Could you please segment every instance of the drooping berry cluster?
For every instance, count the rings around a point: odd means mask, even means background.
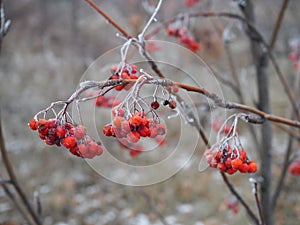
[[[111,123],[108,124],[103,127],[103,131],[104,135],[109,136],[120,138],[124,138],[131,143],[135,143],[139,141],[141,137],[147,137],[154,138],[158,136],[164,135],[166,132],[166,126],[158,121],[154,121],[151,117],[151,119],[147,118],[145,114],[141,112],[136,113],[132,115],[124,116],[124,110],[120,109],[117,114],[113,108],[114,115],[115,115]]]
[[[139,69],[136,65],[132,64],[133,65],[127,64],[126,63],[123,67],[115,65],[112,66],[110,70],[111,74],[112,74],[109,79],[115,80],[126,79],[136,80],[140,76]],[[115,87],[115,90],[119,91],[124,90],[122,89],[128,90],[134,85],[132,84],[128,84],[124,85],[119,85]]]
[[[233,174],[237,172],[238,171],[242,173],[254,173],[257,171],[258,167],[256,163],[251,160],[248,159],[246,151],[242,149],[240,150],[237,148],[233,148],[229,145],[227,145],[214,149],[210,149],[206,150],[204,154],[207,162],[208,163],[210,167],[219,169],[220,171],[225,172],[229,174]]]
[[[300,159],[298,159],[294,161],[289,165],[288,170],[291,174],[298,176],[300,176]]]
[[[193,7],[198,3],[202,1],[203,0],[185,0],[185,5],[188,7]]]
[[[91,159],[102,154],[103,150],[101,144],[96,142],[89,137],[86,133],[86,128],[81,125],[75,125],[69,122],[61,121],[53,118],[48,120],[44,119],[33,119],[28,123],[29,127],[33,130],[37,130],[40,138],[48,145],[52,145],[63,146],[69,150],[71,154],[79,157]]]
[[[196,40],[192,37],[190,35],[188,29],[184,27],[182,28],[174,28],[170,27],[166,29],[168,30],[167,31],[168,35],[173,36],[177,38],[179,42],[183,44],[192,51],[194,51],[194,52],[200,49],[200,44],[196,42]]]

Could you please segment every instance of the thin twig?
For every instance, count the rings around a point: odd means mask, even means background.
[[[221,172],[221,177],[222,175],[223,180],[231,192],[243,206],[247,212],[247,213],[253,221],[255,224],[260,225],[259,222],[259,221],[255,214],[244,200],[234,188],[232,184],[229,181],[225,173],[223,172]]]
[[[249,180],[251,184],[252,182],[253,188],[253,190],[252,190],[255,200],[259,216],[260,220],[259,221],[259,225],[265,225],[264,219],[262,211],[260,202],[258,194],[257,182],[254,178],[250,178]]]
[[[29,225],[33,225],[33,224],[30,217],[28,215],[23,208],[22,208],[17,200],[13,194],[9,189],[7,186],[7,183],[0,183],[0,184],[3,189],[5,193],[12,202],[16,208],[17,210]],[[1,174],[0,176],[1,178]]]
[[[256,108],[241,104],[232,102],[228,102],[222,99],[214,93],[212,93],[203,88],[192,86],[185,84],[174,82],[174,85],[180,86],[179,87],[192,92],[196,92],[204,95],[210,99],[213,100],[216,105],[223,108],[244,110],[253,113],[262,117],[267,120],[278,123],[280,123],[295,127],[300,128],[300,122],[298,121],[292,120],[285,118],[266,113]]]
[[[281,26],[284,15],[285,12],[289,2],[289,0],[284,0],[277,18],[275,27],[273,31],[269,47],[270,50],[272,50],[275,44],[277,38],[278,32]]]
[[[90,0],[84,0],[100,14],[113,26],[126,38],[128,39],[132,38],[132,36],[128,34],[126,30],[124,29],[109,16],[99,7],[92,1]]]
[[[21,187],[18,182],[14,171],[11,163],[9,160],[5,146],[2,128],[1,117],[1,113],[0,115],[0,148],[2,159],[2,160],[7,171],[9,177],[13,186],[15,187],[16,191],[20,197],[22,201],[29,213],[32,217],[34,221],[37,225],[42,225],[36,213],[33,209],[26,195]]]

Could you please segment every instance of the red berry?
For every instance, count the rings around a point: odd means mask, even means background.
[[[118,116],[123,117],[125,113],[123,109],[121,108],[117,110],[116,108],[113,108],[112,111],[113,116]]]
[[[120,129],[121,128],[121,124],[124,119],[122,117],[118,116],[114,118],[112,122],[112,123],[116,129],[117,128]]]
[[[67,132],[65,128],[61,126],[57,126],[56,131],[56,135],[60,138],[66,137],[65,136]]]
[[[130,156],[134,158],[135,157],[136,157],[142,153],[142,151],[140,150],[136,150],[132,149],[131,151],[130,149]]]
[[[47,127],[50,128],[51,128],[56,126],[56,119],[49,119],[46,124]]]
[[[123,86],[122,84],[117,86],[116,85],[115,90],[120,91],[124,88],[124,84]]]
[[[129,120],[129,121],[131,125],[136,127],[140,125],[141,125],[142,121],[142,118],[138,115],[133,115]]]
[[[29,121],[28,125],[31,129],[32,130],[37,130],[37,121],[34,119],[33,119]]]
[[[226,167],[224,163],[219,163],[218,162],[217,167],[219,170],[224,172],[225,170],[226,172]]]
[[[238,170],[242,173],[247,173],[249,170],[249,166],[245,163],[243,163],[239,168]]]
[[[131,130],[131,128],[129,122],[130,121],[124,120],[121,122],[121,128],[122,132],[126,133],[126,134],[130,132]]]
[[[77,143],[75,137],[71,136],[67,136],[69,137],[65,137],[62,141],[62,145],[69,149],[75,147]]]
[[[103,150],[102,146],[98,144],[97,149],[96,155],[98,156],[102,155],[103,151]]]
[[[148,128],[150,129],[150,133],[149,137],[151,138],[155,138],[158,134],[158,128],[155,126]]]
[[[211,154],[206,154],[205,157],[207,163],[210,164],[211,163],[213,159],[213,155],[210,153]],[[210,150],[209,149],[209,151],[210,151]]]
[[[226,158],[225,163],[225,164],[227,168],[228,169],[232,168],[232,163],[231,165],[232,161],[231,158]]]
[[[151,103],[151,108],[155,109],[159,108],[160,105],[158,101],[155,101]]]
[[[38,128],[42,126],[45,126],[47,122],[47,120],[43,119],[39,119],[37,123],[37,126]]]
[[[288,170],[291,174],[298,176],[300,175],[300,160],[298,159],[294,161],[289,165]]]
[[[127,134],[127,136],[128,140],[132,143],[134,143],[138,142],[140,138],[140,134],[138,132],[134,131],[133,131]]]
[[[74,147],[69,149],[70,153],[71,153],[76,156],[80,157],[82,155],[79,154],[79,150],[78,146],[76,146]]]
[[[103,129],[103,134],[106,136],[112,136],[112,130],[111,132],[112,125],[110,124],[108,124],[104,126]]]
[[[46,140],[43,141],[48,145],[54,145],[56,143],[51,140],[46,139]]]
[[[86,132],[86,128],[84,126],[80,125],[79,125],[75,128],[75,132],[74,134],[75,138],[79,140],[83,138],[85,136]]]
[[[97,154],[98,146],[98,145],[94,140],[89,146],[89,153],[95,155]]]
[[[47,126],[43,125],[44,126],[40,126],[38,129],[38,132],[41,134],[46,136],[47,134],[48,136],[48,132],[49,128],[48,130]]]
[[[179,87],[176,85],[175,84],[172,88],[172,92],[175,93],[177,93],[179,91]]]
[[[67,122],[67,123],[64,124],[65,129],[70,130],[74,127],[72,123]]]
[[[235,173],[236,173],[237,169],[230,168],[232,169],[227,169],[226,172],[227,173],[231,175]]]
[[[86,144],[82,143],[83,144],[79,144],[78,147],[78,151],[79,155],[83,157],[87,154],[88,150],[88,146],[87,148]]]
[[[233,169],[239,169],[240,165],[241,167],[243,163],[241,159],[237,158],[235,160],[234,158],[231,162],[231,165]]]
[[[257,171],[258,167],[256,163],[255,162],[251,162],[250,164],[249,162],[249,166],[248,164],[249,168],[248,172],[251,173],[255,173]]]
[[[146,137],[150,135],[150,129],[145,126],[141,126],[138,131],[139,133],[142,137]]]
[[[244,162],[247,158],[247,154],[245,150],[241,150],[239,151],[240,155],[240,159]]]
[[[169,102],[169,106],[171,109],[175,109],[177,105],[176,101],[171,101]]]

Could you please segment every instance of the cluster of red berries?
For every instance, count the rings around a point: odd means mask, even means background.
[[[204,154],[206,160],[210,167],[219,169],[220,171],[225,172],[229,174],[233,174],[237,172],[238,171],[242,173],[254,173],[257,171],[258,167],[256,163],[251,160],[247,159],[247,154],[245,150],[239,150],[236,148],[231,148],[228,144],[228,146],[221,148],[218,149],[218,151],[213,151],[210,149],[206,150]]]
[[[152,119],[148,119],[144,113],[140,112],[134,114],[125,118],[124,112],[121,108],[116,115],[114,112],[115,116],[111,122],[103,127],[103,131],[104,135],[109,136],[120,138],[125,138],[131,143],[135,143],[139,141],[141,137],[146,137],[155,138],[160,135],[164,135],[166,133],[166,129],[165,125],[158,122],[156,122]],[[115,111],[113,108],[113,112]]]
[[[288,170],[291,174],[298,176],[300,176],[300,159],[298,159],[294,161],[289,165]]]
[[[167,30],[168,35],[170,35],[178,38],[178,41],[183,44],[192,51],[194,51],[194,52],[200,49],[200,44],[196,42],[196,40],[192,37],[189,34],[189,33],[188,29],[184,27],[182,28],[173,28],[169,27]]]
[[[121,71],[117,65],[113,65],[110,70],[110,71],[112,74],[109,79],[115,80],[126,79],[136,80],[140,76],[139,69],[136,65],[132,64],[133,65],[126,64],[122,70]],[[124,90],[122,89],[128,90],[134,85],[132,84],[128,84],[124,85],[119,85],[115,87],[115,90],[119,91]]]
[[[185,0],[185,5],[188,7],[193,7],[198,3],[202,1],[203,0]]]
[[[114,96],[100,96],[95,99],[95,105],[98,107],[105,107],[110,108],[118,105],[122,102],[120,100],[116,100],[116,97]]]
[[[67,148],[70,152],[72,154],[79,157],[91,159],[102,154],[103,150],[101,144],[96,142],[89,137],[86,133],[86,128],[80,124],[76,126],[69,122],[62,122],[53,118],[48,120],[44,119],[33,119],[28,123],[29,127],[33,130],[37,130],[40,138],[48,145],[52,145],[63,146]]]

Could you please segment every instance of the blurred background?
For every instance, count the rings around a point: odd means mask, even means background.
[[[27,0],[11,1],[5,0],[4,5],[7,19],[12,21],[11,28],[3,40],[0,58],[0,103],[5,139],[9,155],[21,184],[32,201],[35,190],[39,193],[42,205],[42,217],[45,224],[68,224],[72,225],[83,224],[137,224],[141,225],[154,224],[214,225],[225,224],[244,224],[247,216],[240,205],[237,215],[229,208],[225,201],[231,201],[232,197],[216,170],[209,169],[202,173],[198,173],[198,164],[201,158],[201,153],[197,151],[186,167],[170,179],[158,184],[145,187],[127,187],[106,180],[90,168],[86,162],[58,148],[45,146],[34,133],[29,130],[27,124],[35,113],[48,106],[51,102],[68,98],[75,89],[83,73],[94,60],[107,51],[125,42],[116,36],[116,30],[82,0]],[[192,25],[194,38],[201,44],[200,56],[225,76],[229,73],[230,69],[218,28],[232,26],[235,37],[231,47],[237,72],[242,80],[242,90],[250,89],[250,93],[246,92],[247,102],[251,104],[256,92],[255,88],[249,88],[255,81],[253,77],[254,69],[251,59],[248,39],[242,31],[239,24],[227,19],[196,19]],[[131,34],[135,36],[141,31],[149,17],[140,0],[94,0],[97,4]],[[290,83],[295,74],[292,63],[288,59],[289,50],[288,44],[291,39],[300,38],[299,15],[300,5],[298,0],[291,0],[287,9],[275,48],[275,52],[283,72]],[[281,197],[276,216],[277,224],[296,225],[300,218],[299,178],[289,177]],[[166,0],[158,16],[159,20],[163,21],[180,13],[203,10],[224,11],[239,13],[237,6],[230,0],[203,1],[193,8],[186,8],[183,0]],[[282,1],[280,0],[255,0],[255,7],[257,27],[269,41]],[[283,116],[290,116],[290,107],[277,78],[271,66],[270,71],[272,107],[272,113]],[[0,224],[19,224],[21,218],[0,188]],[[232,181],[255,210],[255,205],[248,176],[236,175],[231,177]],[[274,143],[275,165],[280,165],[283,148],[286,144],[287,134],[276,129]],[[169,37],[164,30],[152,37],[177,43],[175,38]],[[238,100],[227,86],[221,87],[225,97],[234,100]],[[209,127],[208,117],[199,112],[205,126]],[[7,177],[1,161],[0,166],[1,176]],[[247,140],[248,130],[242,127],[245,132],[242,140]],[[274,173],[279,174],[280,168],[274,167]],[[203,143],[199,139],[198,148],[203,148]],[[189,62],[196,72],[198,66]],[[251,156],[256,159],[256,153],[254,149]],[[251,149],[251,143],[246,143],[247,147]],[[119,62],[117,57],[113,62]],[[156,27],[155,23],[150,29]]]

